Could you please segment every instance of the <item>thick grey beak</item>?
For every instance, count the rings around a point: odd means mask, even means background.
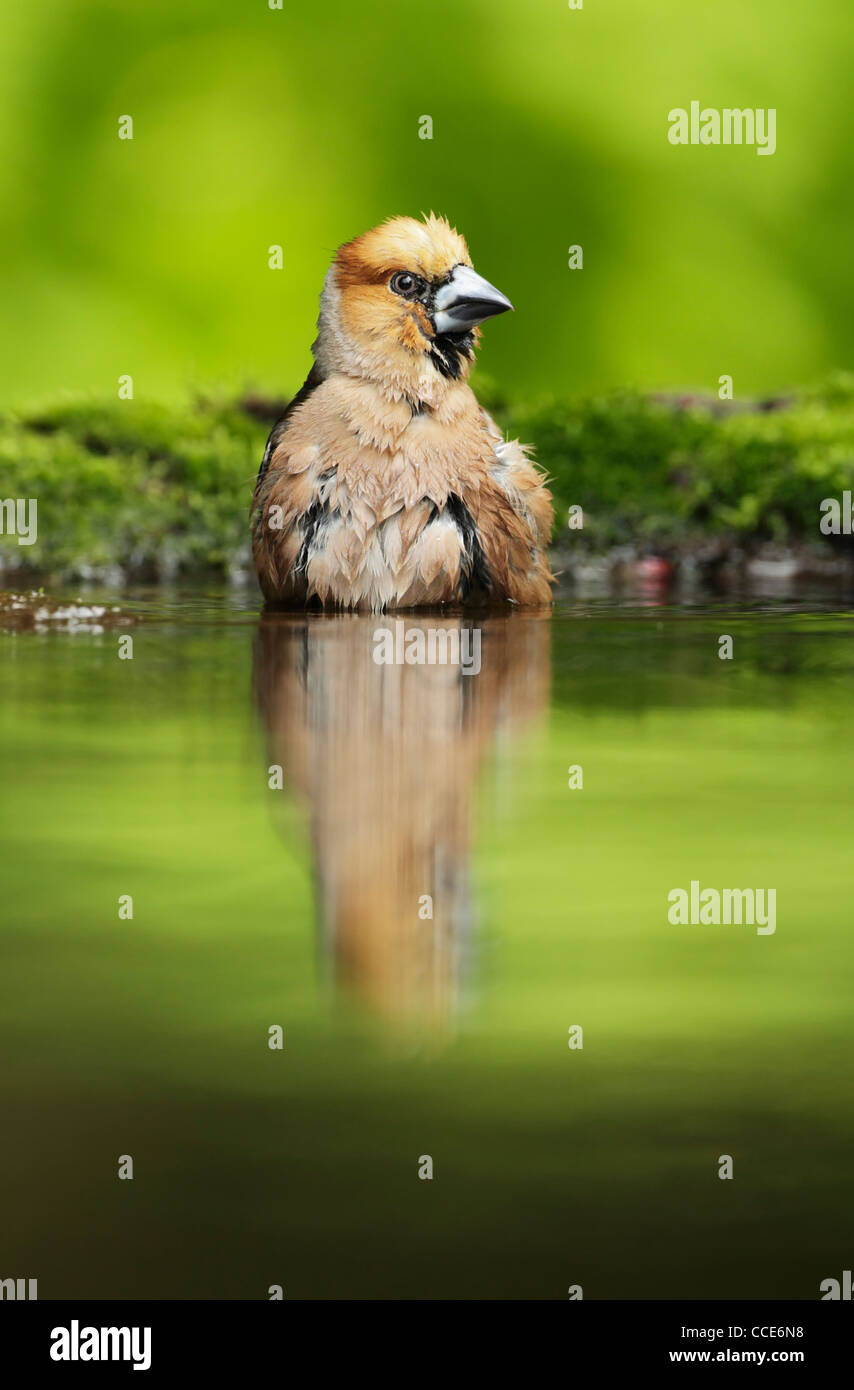
[[[458,265],[453,271],[449,281],[440,287],[435,296],[433,320],[437,335],[468,331],[488,318],[514,308],[508,298],[470,267],[465,265]]]

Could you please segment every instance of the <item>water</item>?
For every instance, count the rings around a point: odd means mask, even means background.
[[[820,1281],[850,1267],[852,1126],[851,737],[854,614],[813,603],[561,602],[553,616],[470,619],[481,631],[481,673],[374,662],[373,618],[261,615],[252,591],[96,593],[140,620],[92,631],[8,630],[0,635],[0,735],[5,776],[0,1177],[3,1275],[38,1277],[40,1298],[265,1298],[274,1283],[290,1298],[564,1298],[573,1283],[589,1298],[817,1298]],[[690,885],[777,889],[777,929],[669,924],[668,892]],[[459,619],[406,615],[406,624],[459,632]],[[120,1155],[133,1156],[134,1181],[117,1179]],[[734,1180],[718,1179],[719,1156],[733,1156]],[[133,660],[117,658],[121,635],[133,635]],[[733,637],[733,660],[718,659],[720,635]],[[133,920],[118,917],[121,896],[133,896]],[[583,1050],[567,1046],[572,1026],[583,1027]],[[569,767],[582,768],[583,788],[569,789]],[[434,1180],[417,1177],[429,1154]],[[267,1046],[277,1024],[284,1047]]]

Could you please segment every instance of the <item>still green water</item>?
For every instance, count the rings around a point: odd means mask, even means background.
[[[0,1200],[0,1276],[38,1277],[40,1298],[263,1298],[279,1283],[286,1298],[562,1298],[578,1283],[587,1298],[818,1298],[820,1282],[852,1264],[852,1010],[852,613],[788,603],[718,607],[563,602],[553,616],[482,620],[481,673],[465,677],[449,667],[376,665],[373,618],[260,616],[254,592],[134,593],[114,599],[140,621],[104,631],[0,633],[0,739],[4,772]],[[671,925],[667,893],[695,879],[704,887],[776,888],[776,933],[761,936],[749,925]],[[457,620],[407,616],[406,625],[457,627]],[[133,660],[118,659],[119,633],[133,634]],[[134,1181],[118,1180],[119,1156],[133,1156]],[[733,636],[733,660],[718,659],[719,635]],[[718,1178],[719,1155],[733,1156],[733,1180]],[[121,895],[133,896],[133,920],[118,917]],[[583,788],[569,789],[569,766],[582,767]],[[281,1051],[267,1046],[272,1025],[284,1030]],[[433,1158],[432,1182],[417,1176],[424,1155]],[[584,1048],[567,1046],[579,1024]]]

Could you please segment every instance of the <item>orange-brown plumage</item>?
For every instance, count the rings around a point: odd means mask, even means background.
[[[483,319],[512,306],[472,269],[466,242],[444,220],[431,216],[423,222],[396,218],[341,247],[326,279],[314,347],[315,365],[304,387],[270,437],[253,499],[253,547],[260,584],[267,599],[373,609],[491,600],[538,606],[552,601],[546,550],[552,523],[551,501],[542,477],[517,442],[506,443],[466,383]]]

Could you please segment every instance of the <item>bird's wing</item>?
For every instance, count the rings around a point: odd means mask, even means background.
[[[270,433],[254,490],[251,513],[253,551],[262,589],[270,597],[305,597],[305,579],[303,558],[308,542],[322,521],[322,509],[318,500],[314,470],[307,470],[308,458],[298,439],[288,435],[301,410],[324,378],[315,364],[301,388]]]
[[[547,551],[553,520],[551,497],[542,474],[528,458],[524,447],[516,440],[506,441],[490,416],[483,411],[483,426],[491,445],[492,460],[473,486],[463,488],[463,499],[472,514],[480,539],[493,593],[525,606],[550,604],[552,578],[548,564]]]
[[[296,395],[289,402],[283,414],[273,427],[268,439],[256,482],[256,492],[266,476],[273,456],[296,410],[307,401],[310,396],[323,380],[322,375],[314,364],[305,382]]]
[[[481,410],[486,431],[493,444],[495,460],[491,475],[505,495],[513,511],[529,525],[534,543],[540,548],[549,545],[553,523],[553,511],[550,493],[546,485],[546,475],[530,460],[526,447],[517,440],[507,440],[487,411]]]

